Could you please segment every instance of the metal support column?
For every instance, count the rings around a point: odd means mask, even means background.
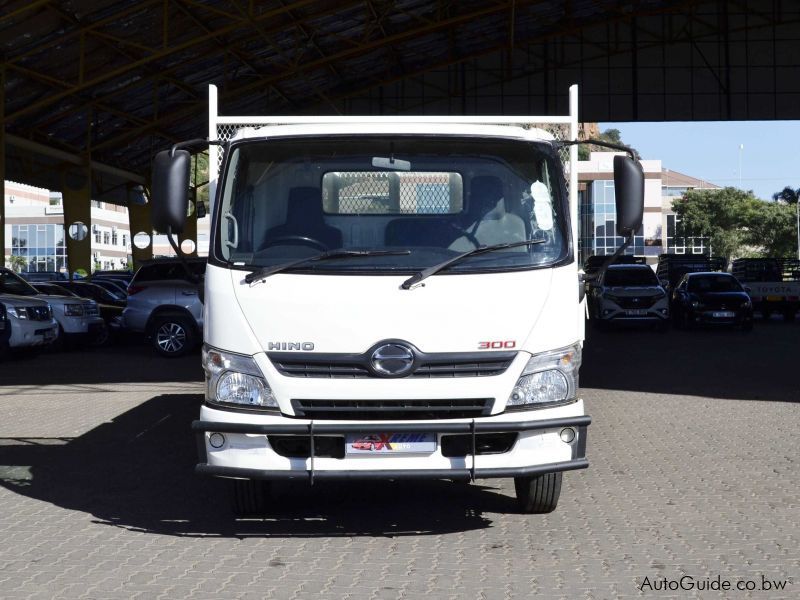
[[[131,238],[131,255],[133,264],[127,265],[134,271],[141,265],[142,261],[153,259],[152,229],[150,203],[141,186],[128,186],[128,208],[129,226]],[[136,242],[146,237],[149,243],[142,248],[137,247]],[[137,234],[145,234],[144,237]]]
[[[5,229],[6,225],[5,220],[5,130],[5,67],[0,65],[0,252],[2,252],[2,266],[4,266],[6,258]]]
[[[61,188],[63,200],[65,233],[67,261],[67,267],[70,279],[76,271],[85,276],[91,274],[93,264],[91,250],[91,243],[94,234],[91,222],[91,169],[87,164],[82,167],[63,167],[61,174]]]

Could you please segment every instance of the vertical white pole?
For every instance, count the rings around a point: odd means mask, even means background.
[[[577,262],[578,254],[578,244],[580,224],[578,216],[579,215],[578,204],[578,172],[577,167],[578,153],[578,149],[577,145],[571,145],[569,150],[570,154],[569,195],[573,237],[573,246]],[[577,140],[578,136],[578,85],[576,84],[569,87],[570,140]]]
[[[208,152],[209,158],[209,212],[213,214],[218,174],[218,146],[211,144]],[[217,130],[218,100],[217,89],[215,85],[209,84],[209,112],[208,119],[209,127],[208,140],[218,140]]]

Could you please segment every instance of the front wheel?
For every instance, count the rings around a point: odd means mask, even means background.
[[[164,316],[156,319],[151,328],[151,338],[154,349],[163,356],[170,357],[178,357],[184,355],[195,346],[195,335],[193,325],[188,318],[181,316]]]
[[[528,477],[518,477],[514,478],[517,501],[521,512],[532,514],[543,514],[552,512],[556,509],[560,494],[563,473],[557,472]]]

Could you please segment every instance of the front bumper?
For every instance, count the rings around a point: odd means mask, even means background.
[[[38,321],[23,319],[13,317],[9,322],[11,329],[11,334],[8,345],[12,348],[20,348],[46,345],[52,343],[58,336],[58,324],[54,318],[48,321]]]
[[[610,301],[605,301],[599,308],[598,315],[601,319],[607,321],[620,322],[661,323],[669,320],[669,310],[667,302],[657,302],[653,306],[645,308],[625,309]]]
[[[254,479],[307,479],[312,482],[316,479],[390,479],[409,478],[466,479],[533,476],[538,474],[587,468],[586,450],[587,432],[592,417],[582,414],[582,402],[546,411],[551,413],[568,408],[577,414],[532,420],[512,421],[508,419],[525,413],[503,414],[493,417],[454,421],[420,422],[357,422],[309,421],[274,417],[271,422],[249,423],[205,419],[194,421],[192,427],[197,437],[199,462],[195,470],[200,474],[220,477]],[[368,456],[350,455],[341,458],[314,456],[315,438],[358,433],[388,433],[435,433],[437,440],[436,451],[428,454]],[[289,458],[278,455],[270,446],[267,435],[288,435],[306,439],[311,450],[308,458]],[[510,451],[497,454],[479,454],[476,450],[476,441],[481,434],[517,432],[519,436]],[[471,440],[471,447],[464,456],[446,457],[440,452],[442,436],[467,434]],[[222,433],[226,443],[218,450],[211,447],[207,439],[211,433]],[[570,444],[561,440],[560,433],[563,428],[574,428],[575,438]]]

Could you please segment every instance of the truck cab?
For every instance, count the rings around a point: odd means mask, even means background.
[[[268,503],[265,482],[280,479],[304,479],[513,478],[521,510],[544,513],[556,509],[564,471],[585,468],[589,417],[577,392],[584,330],[582,292],[575,255],[574,213],[556,140],[543,129],[504,125],[391,118],[376,120],[354,117],[240,128],[223,146],[205,281],[203,367],[206,374],[206,398],[193,427],[199,439],[199,473],[233,479],[235,512],[259,512]],[[174,150],[157,155],[153,197],[166,199],[153,210],[157,229],[175,233],[185,212],[184,180],[187,158]],[[620,167],[633,182],[618,186],[618,195],[636,198],[641,170],[631,160]]]

